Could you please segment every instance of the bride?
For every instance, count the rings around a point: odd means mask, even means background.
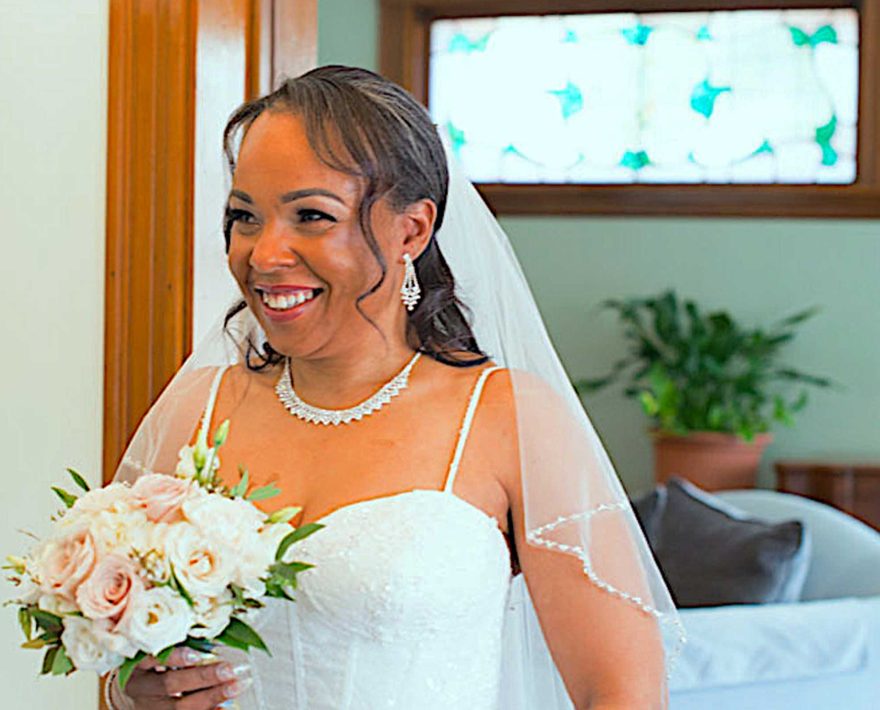
[[[274,482],[283,493],[270,504],[303,506],[294,524],[321,522],[325,527],[297,545],[297,558],[316,565],[301,575],[297,603],[268,605],[254,622],[273,654],[229,661],[177,651],[164,666],[149,658],[136,669],[123,693],[112,679],[106,686],[114,707],[209,709],[236,698],[242,708],[534,710],[666,707],[666,668],[680,638],[677,616],[606,454],[565,377],[506,237],[447,152],[427,112],[402,88],[366,70],[329,65],[288,81],[271,94],[241,106],[231,118],[223,135],[233,180],[223,224],[229,266],[241,292],[209,341],[199,346],[144,419],[120,466],[116,479],[130,480],[144,470],[172,471],[179,448],[229,418],[231,425],[219,473],[233,481],[242,463],[256,484]]]

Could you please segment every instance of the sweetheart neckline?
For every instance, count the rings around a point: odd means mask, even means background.
[[[412,494],[427,493],[435,494],[458,501],[467,508],[477,513],[483,518],[491,523],[493,528],[498,532],[506,546],[507,538],[497,519],[481,508],[450,491],[425,488],[416,488],[357,501],[341,506],[306,524],[316,523],[321,524],[326,520],[338,513],[372,504],[399,498]]]

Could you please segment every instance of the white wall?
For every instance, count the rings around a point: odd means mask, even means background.
[[[67,465],[80,469],[92,483],[99,481],[102,421],[104,252],[108,0],[3,0],[0,4],[0,230],[0,330],[3,334],[0,349],[0,464],[2,487],[0,508],[0,557],[25,550],[28,540],[15,529],[44,530],[46,518],[56,507],[49,485],[63,481]],[[20,635],[12,608],[0,608],[0,681],[4,710],[59,708],[91,710],[97,706],[97,685],[93,674],[63,678],[38,678],[41,653],[19,649]],[[2,599],[10,597],[9,586],[3,582]]]

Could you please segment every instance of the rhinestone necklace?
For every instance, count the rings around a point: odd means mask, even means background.
[[[305,421],[316,424],[331,425],[347,424],[353,421],[358,421],[381,408],[407,387],[411,370],[421,356],[421,352],[417,352],[396,376],[369,398],[350,408],[337,410],[318,408],[303,401],[293,388],[289,358],[275,387],[277,396],[288,411],[293,415]]]

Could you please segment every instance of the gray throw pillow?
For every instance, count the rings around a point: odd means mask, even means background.
[[[682,479],[671,479],[667,484],[633,502],[633,507],[678,607],[714,606],[732,604],[793,602],[799,600],[809,567],[811,547],[807,531],[800,521],[769,523],[756,519]]]

